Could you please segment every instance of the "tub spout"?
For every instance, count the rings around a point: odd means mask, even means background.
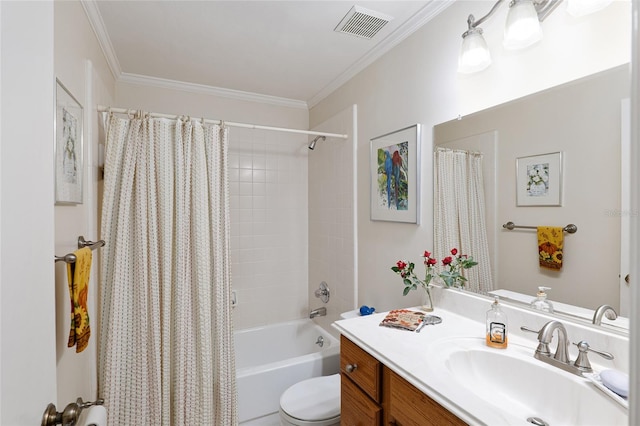
[[[322,308],[313,309],[310,313],[309,318],[313,319],[314,318],[318,316],[326,316],[326,307],[320,307]]]

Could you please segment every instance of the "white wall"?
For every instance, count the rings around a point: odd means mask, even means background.
[[[402,297],[402,284],[389,268],[400,258],[419,260],[420,253],[433,247],[432,228],[432,188],[423,180],[421,226],[369,221],[368,155],[370,138],[421,122],[428,131],[423,146],[423,178],[431,177],[431,129],[435,124],[541,90],[598,71],[629,62],[630,56],[630,2],[615,2],[600,13],[578,19],[566,16],[566,1],[542,24],[546,35],[541,43],[521,52],[504,54],[500,41],[506,6],[483,27],[494,58],[494,66],[474,76],[459,76],[456,71],[458,53],[468,14],[473,12],[477,18],[483,15],[494,5],[494,1],[458,1],[313,108],[309,114],[312,128],[352,104],[358,104],[357,178],[358,182],[358,303],[367,301],[380,309],[408,306],[417,301],[415,294],[411,299]],[[582,46],[591,46],[588,52]]]
[[[329,330],[332,322],[339,319],[340,313],[352,310],[356,307],[357,287],[355,203],[355,142],[357,138],[356,106],[351,106],[312,130],[349,135],[347,139],[329,137],[325,140],[319,140],[313,152],[309,153],[309,295],[309,305],[311,309],[327,307],[326,317],[317,317],[316,321]],[[330,290],[330,298],[327,304],[314,296],[322,281],[326,282]]]
[[[77,1],[54,2],[54,31],[55,75],[84,108],[84,150],[83,203],[79,205],[57,205],[54,210],[55,224],[55,254],[62,255],[76,250],[78,236],[82,235],[88,240],[96,240],[100,238],[97,220],[99,199],[98,188],[99,183],[97,149],[98,144],[97,105],[112,102],[115,92],[115,82],[81,4]],[[98,298],[100,287],[98,280],[100,251],[94,251],[88,303],[91,330],[92,334],[87,348],[82,353],[76,353],[74,348],[67,348],[70,323],[69,293],[66,272],[66,264],[59,262],[55,265],[56,346],[58,410],[62,410],[65,405],[81,397],[85,400],[95,400],[97,396],[97,377],[96,366],[99,324]]]
[[[304,317],[308,315],[307,283],[308,257],[307,167],[308,153],[306,136],[279,132],[231,127],[229,152],[230,184],[232,287],[237,291],[238,303],[233,313],[235,329],[241,329]],[[126,83],[118,83],[115,107],[140,108],[152,112],[186,115],[269,126],[308,129],[308,111],[304,109],[231,99],[206,94]]]
[[[46,405],[56,400],[55,323],[54,317],[55,307],[53,262],[54,246],[53,197],[53,140],[54,90],[53,65],[53,2],[0,2],[0,167],[0,425],[28,425],[39,424]]]

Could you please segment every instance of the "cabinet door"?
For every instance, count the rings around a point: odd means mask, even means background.
[[[430,426],[465,425],[464,422],[419,390],[395,373],[387,368],[384,369],[385,393],[385,400],[388,401],[388,407],[386,407],[389,424],[399,426]]]
[[[347,338],[341,335],[340,347],[341,357],[341,373],[347,376],[375,401],[379,403],[381,400],[381,372],[382,364],[376,359]]]
[[[382,414],[382,409],[364,393],[347,377],[341,374],[341,425],[346,426],[381,426]]]

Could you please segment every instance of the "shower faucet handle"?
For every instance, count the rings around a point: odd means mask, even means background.
[[[316,298],[320,298],[321,299],[323,303],[328,303],[328,302],[330,298],[330,291],[328,286],[326,282],[322,281],[320,284],[319,288],[314,293]]]

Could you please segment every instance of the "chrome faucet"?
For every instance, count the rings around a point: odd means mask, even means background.
[[[320,308],[314,309],[310,312],[309,318],[313,319],[314,318],[318,316],[326,316],[327,311],[325,306]]]
[[[596,325],[601,325],[602,318],[603,314],[607,319],[611,320],[615,320],[618,315],[614,308],[607,304],[603,304],[596,309],[593,318],[592,323]]]
[[[539,356],[550,357],[549,346],[548,346],[551,342],[554,330],[558,330],[558,341],[556,351],[553,357],[556,360],[563,363],[567,363],[569,360],[567,331],[563,324],[558,321],[554,320],[546,323],[539,332],[538,335],[539,344],[535,354],[536,358],[540,359]]]
[[[556,320],[548,321],[538,332],[523,326],[520,330],[538,333],[538,339],[539,343],[534,354],[534,358],[574,374],[581,376],[583,372],[591,372],[592,370],[590,363],[587,356],[587,352],[594,352],[607,359],[611,360],[614,358],[612,354],[595,350],[590,348],[587,342],[581,341],[575,345],[579,348],[579,354],[576,360],[572,363],[569,358],[568,349],[569,342],[566,329],[562,323]],[[549,347],[553,334],[557,330],[558,341],[555,354],[552,357]]]

